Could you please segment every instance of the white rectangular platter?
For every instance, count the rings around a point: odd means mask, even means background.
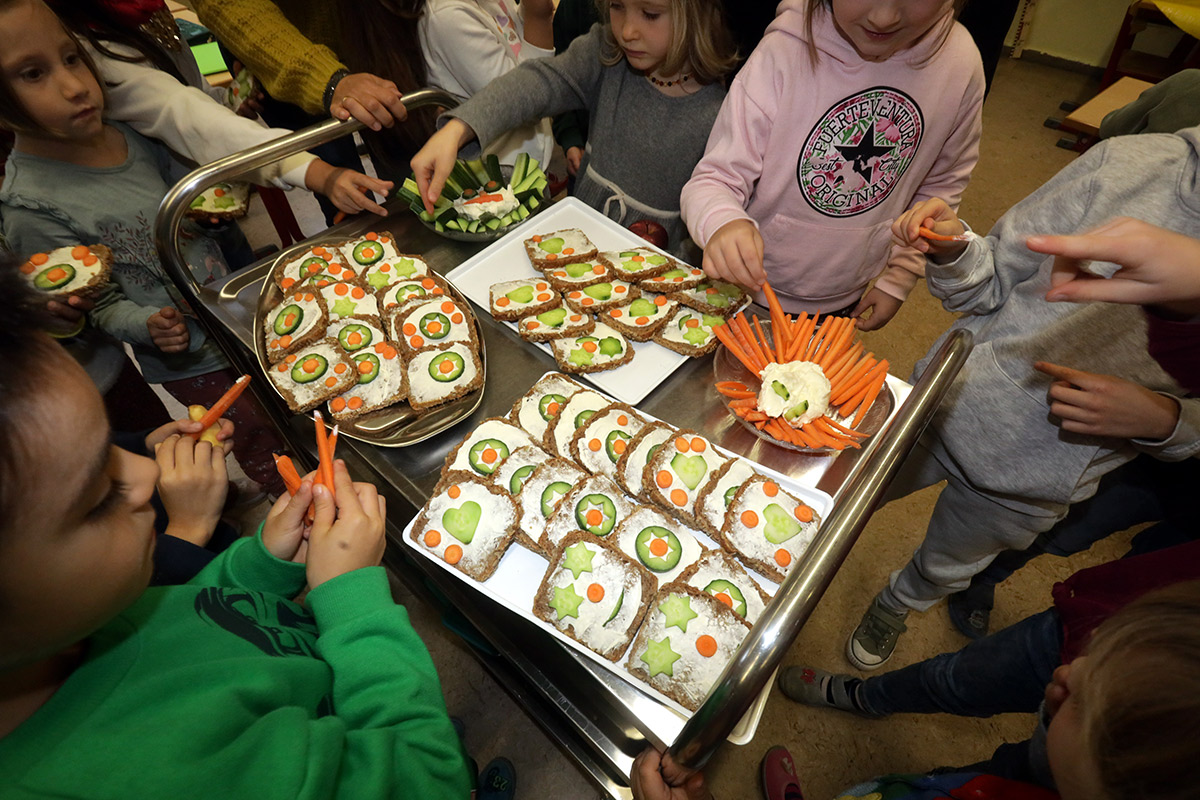
[[[577,228],[583,231],[601,251],[635,247],[654,247],[650,243],[575,198],[567,198],[528,220],[447,274],[456,287],[485,313],[490,315],[490,286],[498,282],[538,277],[540,273],[533,267],[522,243],[531,236],[568,228]],[[652,342],[630,342],[635,357],[628,364],[609,371],[572,376],[587,381],[616,399],[635,406],[689,358]],[[525,343],[553,354],[550,345],[545,343]],[[516,332],[516,323],[507,323]]]
[[[444,561],[432,552],[417,545],[411,537],[415,517],[404,530],[403,540],[411,549],[536,625],[558,640],[683,718],[690,718],[692,712],[626,671],[623,666],[628,650],[614,662],[608,660],[534,615],[533,610],[535,595],[549,565],[547,559],[514,541],[508,548],[492,576],[481,584]],[[714,445],[717,451],[725,456],[747,462],[758,473],[773,478],[784,489],[810,505],[823,520],[830,511],[834,502],[830,496],[812,487],[798,483],[789,477]],[[731,736],[730,742],[744,744],[752,739],[769,691],[768,685]],[[748,568],[747,573],[772,597],[779,586]],[[689,527],[688,531],[706,548],[720,550],[721,546],[702,531]],[[648,415],[637,412],[649,422],[660,421]]]

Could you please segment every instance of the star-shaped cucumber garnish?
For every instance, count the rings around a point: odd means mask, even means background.
[[[571,350],[568,357],[569,362],[576,365],[586,366],[592,364],[593,360],[593,354],[582,348]]]
[[[679,595],[669,595],[659,606],[659,610],[665,615],[665,627],[677,627],[686,633],[688,622],[699,615],[691,609],[689,598]]]
[[[673,664],[682,656],[671,649],[669,636],[664,636],[661,641],[648,640],[646,651],[640,656],[640,660],[648,666],[651,678],[659,674],[666,674],[673,677]]]
[[[357,309],[357,303],[352,299],[348,297],[341,297],[333,304],[332,313],[340,317],[346,317],[354,315]]]
[[[557,613],[559,619],[570,617],[578,618],[578,610],[584,598],[577,593],[573,585],[569,584],[566,587],[554,587],[554,596],[549,604]]]
[[[379,270],[374,270],[368,274],[367,279],[368,282],[373,288],[378,289],[388,285],[389,281],[388,275]]]
[[[580,573],[593,571],[592,562],[595,552],[588,549],[584,543],[579,542],[566,549],[563,562],[562,568],[570,571],[575,579],[579,579]]]

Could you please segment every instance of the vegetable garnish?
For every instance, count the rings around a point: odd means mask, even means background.
[[[756,376],[761,375],[768,364],[784,364],[798,361],[815,363],[830,384],[829,410],[835,409],[845,424],[841,424],[825,413],[798,425],[796,421],[807,408],[806,402],[779,416],[769,415],[759,407],[759,392],[737,381],[720,381],[715,384],[716,390],[730,399],[728,406],[733,413],[780,441],[807,448],[856,449],[868,435],[855,430],[879,394],[886,379],[889,364],[886,359],[875,360],[873,352],[862,356],[863,344],[854,341],[855,321],[850,318],[802,314],[794,320],[783,309],[769,283],[762,288],[768,300],[771,325],[770,337],[765,333],[757,317],[748,322],[743,311],[713,331],[731,354]]]

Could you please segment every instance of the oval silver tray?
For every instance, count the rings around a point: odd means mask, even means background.
[[[346,422],[339,422],[339,434],[364,442],[385,447],[403,447],[416,444],[438,434],[473,413],[481,404],[486,383],[486,355],[482,334],[470,303],[454,284],[443,276],[437,276],[446,283],[453,298],[463,309],[475,330],[478,343],[482,377],[480,389],[444,404],[421,412],[414,411],[405,401]],[[278,265],[306,249],[316,246],[336,246],[347,241],[343,238],[309,240],[284,250],[274,261],[261,289],[255,314],[254,335],[254,349],[259,368],[266,374],[270,366],[262,333],[262,324],[268,311],[283,299],[285,293],[274,283],[273,276]],[[268,383],[275,388],[268,375]],[[276,389],[276,395],[283,399]]]
[[[762,384],[759,377],[748,370],[722,343],[714,353],[714,382],[737,381],[746,385],[751,390],[758,392]],[[894,395],[885,380],[882,389],[855,430],[871,435],[878,433],[891,414],[895,403]],[[829,447],[809,448],[781,441],[757,428],[753,423],[748,422],[730,411],[730,416],[757,437],[777,447],[810,454],[829,454],[841,452]],[[760,319],[759,323],[768,337],[772,336],[769,320]],[[718,392],[718,395],[728,411],[730,398]],[[849,422],[834,414],[832,418],[840,424],[849,426]]]

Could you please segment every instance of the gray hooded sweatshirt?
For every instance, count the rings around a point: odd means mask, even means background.
[[[1200,126],[1171,134],[1146,134],[1114,138],[1093,148],[1004,215],[987,236],[975,239],[958,259],[948,264],[927,263],[928,286],[948,310],[965,314],[949,330],[965,328],[974,333],[976,346],[929,429],[929,437],[973,487],[1016,509],[1060,514],[1064,505],[1091,497],[1101,476],[1143,451],[1165,460],[1182,460],[1200,453],[1200,400],[1182,399],[1177,429],[1164,441],[1119,440],[1064,432],[1050,415],[1047,394],[1052,379],[1032,367],[1036,360],[1122,378],[1161,393],[1182,397],[1182,389],[1147,353],[1147,324],[1141,308],[1132,305],[1047,303],[1053,258],[1030,251],[1024,243],[1031,234],[1078,234],[1119,216],[1131,216],[1200,239]],[[929,362],[929,354],[915,368],[918,376]],[[934,353],[948,332],[929,351]]]

